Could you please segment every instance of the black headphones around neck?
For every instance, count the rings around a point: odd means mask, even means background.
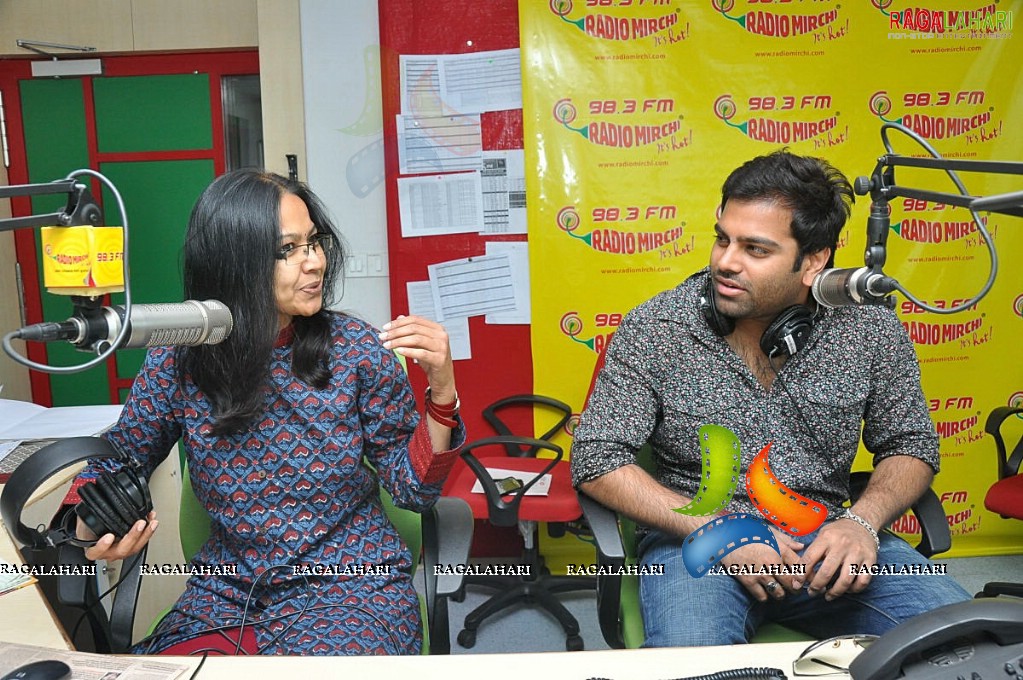
[[[153,508],[150,490],[144,477],[140,475],[135,463],[124,456],[106,439],[98,437],[74,437],[57,441],[36,451],[17,467],[5,485],[0,500],[0,513],[6,526],[20,543],[31,548],[40,549],[68,543],[82,547],[92,546],[95,542],[76,539],[74,528],[68,520],[76,516],[98,536],[111,533],[118,537],[125,535],[139,519],[144,519]],[[85,484],[77,490],[81,500],[74,513],[67,513],[64,525],[45,531],[28,527],[21,522],[21,515],[26,502],[43,482],[57,472],[73,464],[90,459],[108,459],[121,460],[125,466],[116,473],[103,472],[94,484]]]
[[[798,304],[784,309],[765,330],[760,340],[760,348],[770,359],[779,356],[792,356],[804,347],[809,339],[814,323],[813,313],[804,305]],[[716,335],[723,337],[733,333],[735,324],[734,319],[721,313],[716,304],[716,299],[713,287],[713,277],[708,275],[708,280],[700,296],[699,303],[701,311],[709,326]]]

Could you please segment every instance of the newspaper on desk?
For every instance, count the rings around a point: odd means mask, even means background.
[[[57,660],[66,663],[72,670],[72,680],[172,680],[191,668],[188,665],[151,660],[145,657],[115,656],[58,650],[35,646],[4,642],[0,642],[0,674],[6,674],[23,665],[37,661],[48,660]]]

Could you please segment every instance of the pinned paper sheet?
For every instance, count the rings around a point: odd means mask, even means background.
[[[486,255],[506,254],[509,258],[511,266],[515,300],[515,307],[511,310],[486,314],[486,324],[531,324],[531,318],[528,243],[516,241],[486,242]]]
[[[463,360],[472,358],[469,326],[467,317],[447,319],[443,324],[447,333],[453,360]],[[409,280],[406,285],[408,299],[409,313],[436,321],[437,317],[435,310],[430,281],[413,282]]]
[[[522,109],[522,95],[520,49],[510,49],[447,55],[401,55],[400,62],[401,109],[403,113],[421,115],[428,113],[481,113],[490,111]]]
[[[461,115],[426,117],[416,117],[397,115],[397,137],[399,157],[399,173],[404,174],[416,174],[478,170],[482,168],[482,135],[479,115]]]
[[[537,476],[528,472],[500,469],[498,468],[485,468],[493,480],[497,481],[512,478],[516,479],[523,486],[528,483]],[[551,479],[551,474],[545,474],[524,494],[528,496],[545,496],[549,494]],[[472,493],[484,493],[482,483],[477,479],[471,490]]]
[[[452,318],[473,316],[514,309],[516,304],[514,284],[510,260],[507,254],[472,257],[432,264],[428,268],[435,307],[440,323]]]
[[[484,218],[482,234],[527,234],[524,150],[512,150],[488,151],[483,152],[482,171],[483,214]]]
[[[478,232],[483,219],[482,215],[483,209],[480,172],[401,178],[397,180],[402,236],[406,238],[449,234]]]

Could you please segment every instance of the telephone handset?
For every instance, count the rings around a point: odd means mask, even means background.
[[[1023,601],[1012,598],[982,598],[945,606],[907,620],[876,640],[851,663],[849,671],[853,680],[894,680],[898,678],[928,680],[986,680],[992,678],[1023,678]]]

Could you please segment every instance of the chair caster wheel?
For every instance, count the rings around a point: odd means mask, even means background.
[[[581,636],[577,635],[571,635],[566,638],[566,651],[582,651],[584,648],[584,642]]]
[[[457,635],[457,643],[464,648],[473,648],[476,642],[476,631],[464,629]]]

